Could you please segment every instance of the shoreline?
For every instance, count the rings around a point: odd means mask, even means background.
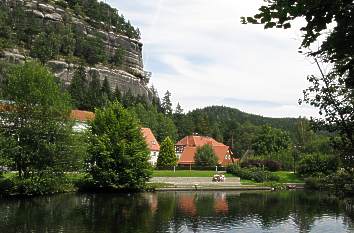
[[[220,186],[216,184],[217,185],[209,186],[198,185],[180,186],[175,186],[167,187],[155,188],[154,191],[158,192],[179,191],[282,191],[285,189],[277,189],[273,187],[269,186],[246,185],[230,186],[224,186],[220,185]],[[305,188],[303,183],[294,183],[290,184],[282,184],[286,187],[285,190],[301,190],[305,189]]]

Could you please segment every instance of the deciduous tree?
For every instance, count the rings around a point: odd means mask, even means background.
[[[115,101],[104,108],[96,110],[96,116],[90,127],[92,132],[90,139],[89,154],[89,172],[98,187],[113,187],[118,188],[141,189],[149,179],[152,173],[150,164],[148,162],[150,154],[145,141],[140,131],[140,127],[137,120],[134,115],[124,108],[119,102]]]
[[[257,23],[264,24],[265,29],[274,27],[287,29],[291,27],[295,20],[299,18],[305,19],[306,24],[300,29],[303,33],[303,39],[301,45],[302,48],[308,48],[316,42],[320,43],[320,48],[316,51],[308,53],[311,57],[320,55],[326,61],[334,64],[337,75],[345,76],[346,85],[354,89],[354,13],[353,15],[354,4],[352,0],[333,0],[303,1],[265,0],[266,4],[259,8],[259,13],[252,17],[242,17],[242,22]],[[321,35],[323,39],[320,39]]]
[[[71,141],[72,125],[69,121],[70,107],[70,99],[68,94],[61,91],[57,83],[53,74],[46,68],[35,62],[29,62],[22,65],[17,65],[10,69],[6,76],[6,84],[3,89],[5,98],[9,101],[7,110],[0,112],[0,128],[8,143],[11,147],[6,151],[7,160],[12,162],[21,178],[27,178],[36,176],[45,177],[48,173],[58,175],[63,173],[69,164],[72,145]]]
[[[310,82],[311,86],[304,91],[304,96],[303,100],[300,100],[300,103],[304,102],[318,108],[321,116],[320,118],[313,118],[311,119],[316,129],[324,129],[330,132],[336,133],[338,136],[334,138],[334,142],[335,146],[340,152],[343,165],[350,172],[354,166],[354,99],[352,91],[347,88],[345,82],[345,78],[339,75],[334,71],[327,74],[322,72],[321,77],[311,76],[308,77],[308,81]]]

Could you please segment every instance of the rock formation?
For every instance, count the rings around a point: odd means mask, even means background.
[[[130,89],[133,95],[143,95],[149,97],[151,96],[151,92],[147,85],[151,75],[149,72],[144,71],[142,55],[142,50],[143,44],[136,40],[115,33],[111,30],[104,31],[93,27],[87,23],[87,19],[78,16],[69,11],[65,10],[58,6],[46,3],[42,1],[16,0],[1,0],[7,2],[14,7],[21,3],[25,8],[26,13],[31,14],[43,20],[43,24],[62,24],[70,17],[70,22],[75,29],[80,31],[84,35],[93,36],[102,38],[108,55],[112,57],[118,48],[124,50],[124,58],[120,67],[99,64],[94,67],[86,66],[87,74],[97,73],[101,80],[107,78],[113,90],[117,85],[122,92],[126,92]],[[59,60],[51,60],[46,64],[51,67],[56,76],[62,80],[64,84],[69,85],[72,78],[75,68],[78,64],[68,62],[64,58]],[[7,49],[0,52],[0,59],[15,63],[22,62],[27,59],[31,59],[27,50],[19,52],[19,49]]]

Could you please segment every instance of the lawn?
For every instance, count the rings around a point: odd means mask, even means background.
[[[5,172],[4,174],[3,172],[3,176],[6,180],[7,179],[13,178],[18,175],[18,173],[16,172]]]
[[[172,170],[154,170],[153,175],[153,177],[211,177],[215,174],[218,173],[214,171],[186,170],[176,170],[175,172]],[[304,183],[304,180],[298,177],[293,173],[288,171],[277,171],[279,172],[272,172],[280,178],[279,183]],[[246,185],[249,184],[256,184],[256,182],[251,180],[247,180],[241,179],[241,183]],[[233,175],[231,174],[225,174],[226,177],[233,177]]]
[[[273,172],[273,174],[277,175],[280,179],[278,183],[305,183],[305,181],[301,178],[296,175],[292,172],[286,171],[280,171],[276,172]],[[258,183],[252,180],[241,179],[241,184],[246,185],[251,185],[264,184],[262,183]]]
[[[213,171],[209,171],[191,170],[176,170],[175,172],[172,170],[154,170],[153,175],[153,177],[211,177],[215,174],[218,172]],[[233,177],[233,175],[231,174],[225,174],[226,177]]]
[[[292,172],[286,171],[279,171],[272,173],[275,174],[280,178],[279,182],[282,183],[304,183],[304,180]]]

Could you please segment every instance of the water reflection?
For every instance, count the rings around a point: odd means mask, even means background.
[[[289,192],[272,193],[268,192],[259,193],[221,192],[166,192],[164,193],[123,194],[95,194],[90,195],[68,194],[49,197],[28,199],[0,199],[0,233],[15,232],[73,232],[77,233],[124,232],[264,232],[354,232],[353,200],[340,201],[323,193]]]

